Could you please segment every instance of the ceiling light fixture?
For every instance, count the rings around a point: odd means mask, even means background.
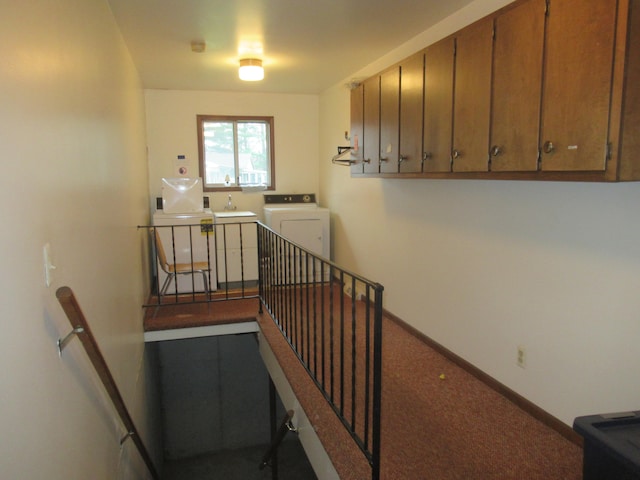
[[[239,78],[244,81],[261,81],[264,77],[264,70],[262,66],[262,60],[253,58],[240,59]]]

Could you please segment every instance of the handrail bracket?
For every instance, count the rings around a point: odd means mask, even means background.
[[[57,342],[58,353],[61,357],[63,351],[66,346],[74,337],[74,336],[79,334],[84,333],[84,328],[80,326],[76,326],[71,332],[61,339],[59,338]]]

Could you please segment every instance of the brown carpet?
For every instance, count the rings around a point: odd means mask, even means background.
[[[259,298],[247,298],[224,301],[219,301],[204,303],[178,303],[154,307],[146,307],[144,319],[144,331],[151,331],[168,330],[178,328],[187,328],[211,325],[237,323],[249,321],[255,321],[259,306]],[[155,298],[148,303],[155,304]],[[189,301],[190,297],[186,297],[185,302]]]
[[[383,357],[382,478],[424,479],[561,479],[582,479],[582,449],[526,413],[509,401],[437,353],[393,322],[385,320],[383,328]],[[444,372],[445,380],[439,379]]]
[[[381,478],[386,480],[399,479],[415,480],[422,479],[447,480],[452,479],[576,480],[582,478],[582,449],[528,414],[503,396],[434,350],[391,319],[385,318],[383,322],[383,340]],[[302,366],[270,316],[265,313],[257,317],[264,337],[272,348],[309,419],[313,422],[319,437],[333,462],[342,480],[364,480],[370,477],[370,468],[367,462]],[[256,318],[257,300],[252,299],[189,307],[199,311],[189,313],[184,306],[178,318],[161,308],[144,321],[147,328],[176,328],[176,320],[181,327],[193,326],[252,318]]]

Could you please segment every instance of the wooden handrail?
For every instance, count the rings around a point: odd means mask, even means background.
[[[159,476],[136,428],[105,360],[97,344],[89,326],[71,288],[64,286],[56,290],[56,296],[68,318],[73,330],[82,343],[88,356],[110,397],[112,402],[118,413],[122,422],[127,430],[127,436],[131,437],[154,480],[159,480]]]

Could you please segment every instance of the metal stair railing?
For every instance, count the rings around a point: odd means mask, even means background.
[[[261,470],[270,465],[274,468],[274,478],[277,478],[277,462],[272,465],[272,459],[276,457],[278,448],[289,431],[296,432],[296,431],[291,422],[294,415],[294,410],[288,410],[285,415],[278,429],[275,433],[269,448],[265,455],[263,457],[259,466],[260,471]]]
[[[382,345],[382,304],[383,286],[352,273],[300,246],[260,223],[258,227],[259,290],[262,307],[266,308],[302,364],[370,464],[372,480],[380,480],[380,437]]]

